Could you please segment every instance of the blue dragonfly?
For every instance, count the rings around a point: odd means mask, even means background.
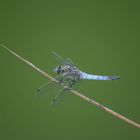
[[[90,74],[84,72],[78,69],[71,59],[69,58],[65,59],[55,52],[52,52],[55,57],[61,64],[61,65],[54,68],[53,70],[57,75],[58,77],[56,78],[59,82],[61,84],[67,85],[63,87],[55,97],[52,102],[52,104],[55,104],[59,98],[62,94],[64,90],[69,89],[71,89],[74,84],[79,80],[85,79],[88,80],[116,80],[120,78],[119,76],[105,76]],[[46,83],[39,88],[38,87],[37,92],[38,94],[40,90],[46,86],[47,86],[53,82],[54,81],[48,81],[50,82]]]

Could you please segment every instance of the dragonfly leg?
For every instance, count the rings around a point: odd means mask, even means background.
[[[60,77],[59,82],[61,84],[63,80],[63,77]]]
[[[72,80],[72,85],[74,85],[76,81],[74,80]]]
[[[61,96],[62,92],[66,89],[65,88],[64,86],[54,98],[51,103],[53,106],[55,104],[59,96]]]
[[[73,80],[67,79],[69,85],[67,85],[71,88],[75,83],[75,80]]]
[[[44,84],[38,88],[36,94],[38,95],[41,89],[45,87],[54,82],[55,81],[50,81]]]

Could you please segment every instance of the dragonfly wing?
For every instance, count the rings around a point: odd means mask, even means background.
[[[55,106],[56,105],[61,101],[62,101],[62,100],[64,96],[65,92],[64,93],[65,88],[63,88],[63,90],[62,88],[54,98],[51,103],[51,105]]]
[[[52,94],[56,94],[56,91],[57,93],[60,89],[61,88],[59,84],[52,81],[50,81],[46,83],[39,87],[36,92],[36,96],[37,98],[48,97],[49,93],[51,95]]]
[[[52,53],[55,58],[61,63],[65,65],[72,65],[73,67],[73,62],[68,58],[69,59],[65,59],[55,52],[53,51]]]
[[[69,58],[67,58],[67,60],[72,66],[76,66],[75,65],[71,59]]]

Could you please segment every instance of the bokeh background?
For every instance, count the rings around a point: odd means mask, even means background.
[[[0,5],[0,42],[41,68],[50,74],[55,77],[52,68],[59,64],[52,56],[52,51],[55,51],[64,57],[70,57],[80,69],[86,72],[107,75],[118,75],[122,78],[117,81],[82,81],[78,83],[76,88],[83,93],[88,96],[118,112],[133,120],[140,123],[140,61],[140,2],[137,0],[118,0],[114,1],[108,0],[79,1],[75,0],[53,0],[39,1],[1,0]],[[56,140],[83,140],[87,139],[106,140],[133,140],[140,140],[140,130],[129,125],[94,106],[69,93],[65,95],[64,100],[54,107],[49,106],[55,94],[49,90],[45,90],[51,94],[37,99],[35,93],[36,89],[42,84],[49,80],[19,60],[1,47],[0,48],[0,135],[1,140]]]

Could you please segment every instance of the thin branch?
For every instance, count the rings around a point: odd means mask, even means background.
[[[79,92],[72,89],[69,90],[75,95],[86,101],[91,104],[93,104],[97,107],[105,111],[106,112],[107,112],[119,119],[122,120],[127,123],[135,127],[140,128],[140,124],[137,123],[133,121],[118,113],[99,103],[96,101],[86,96]],[[37,71],[46,77],[53,81],[58,83],[58,81],[47,73],[42,70],[27,60],[17,54],[5,46],[6,45],[1,44],[1,46],[17,57],[24,62],[30,66],[35,70]],[[64,87],[62,88],[68,88],[66,87],[62,84],[60,85]]]

